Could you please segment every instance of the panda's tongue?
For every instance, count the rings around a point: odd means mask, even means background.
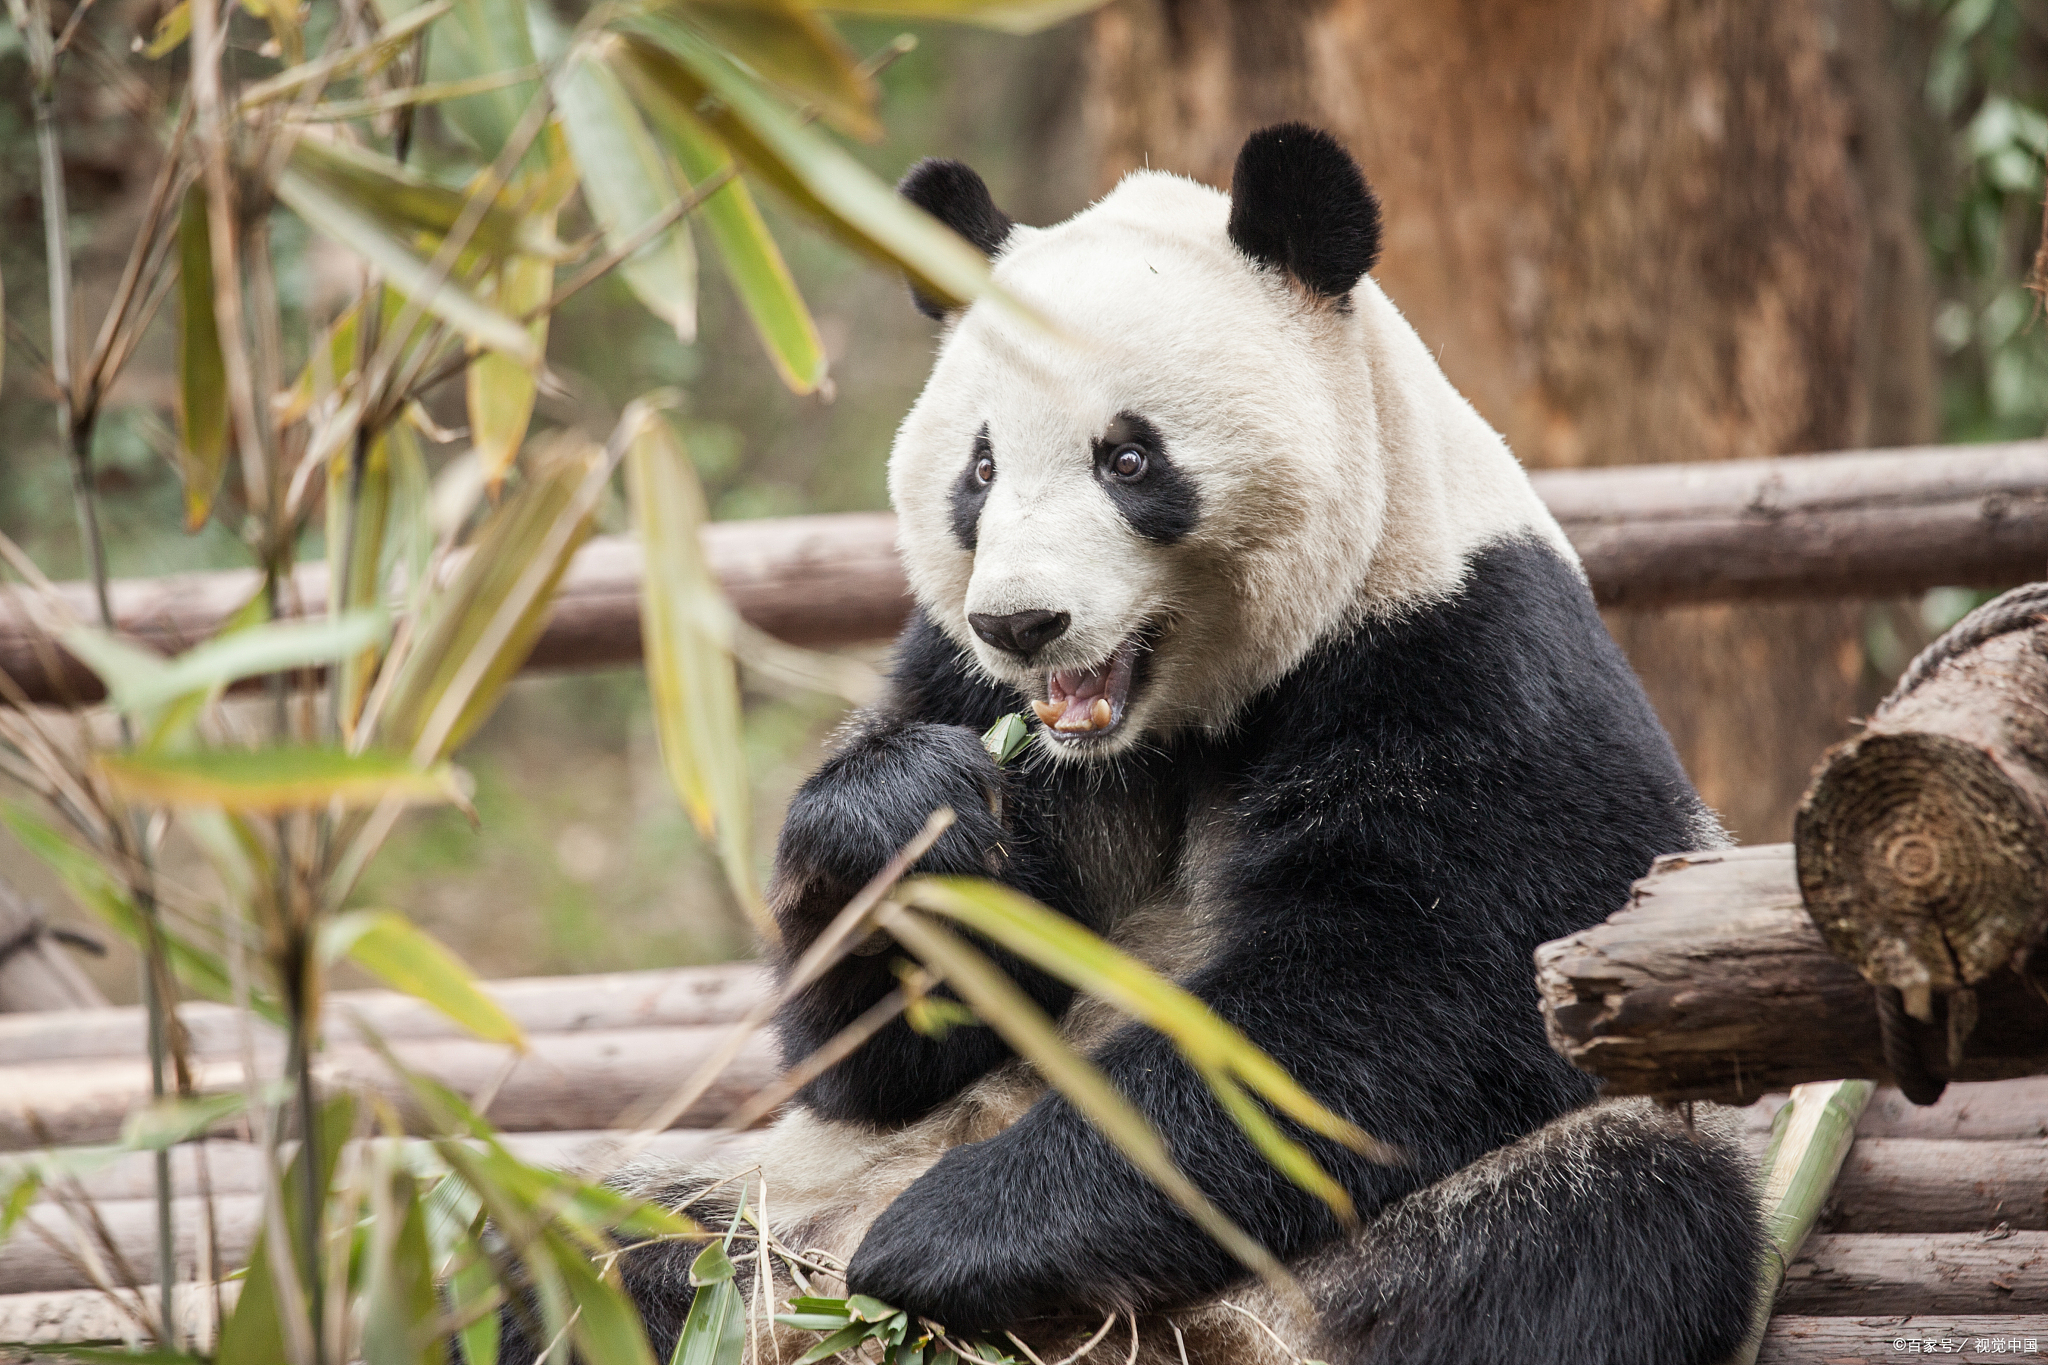
[[[1100,666],[1091,670],[1053,670],[1048,676],[1048,701],[1034,703],[1034,711],[1046,726],[1062,736],[1076,736],[1109,731],[1122,721],[1131,682],[1133,649],[1128,641]]]

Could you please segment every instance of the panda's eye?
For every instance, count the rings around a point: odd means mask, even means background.
[[[995,474],[995,463],[992,456],[984,454],[978,458],[973,468],[973,476],[978,485],[985,486],[991,484]]]
[[[1111,470],[1118,479],[1133,483],[1145,475],[1149,463],[1147,454],[1139,445],[1126,444],[1113,453],[1110,463]]]

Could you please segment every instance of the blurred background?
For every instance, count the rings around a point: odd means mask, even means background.
[[[1387,0],[1122,0],[1030,38],[938,25],[844,24],[855,51],[878,51],[907,28],[918,45],[881,75],[886,140],[854,150],[888,179],[925,154],[974,164],[1014,218],[1040,224],[1068,217],[1130,169],[1150,164],[1222,185],[1245,132],[1285,117],[1319,122],[1351,145],[1385,204],[1387,249],[1376,274],[1457,383],[1532,468],[1731,458],[1921,443],[2040,438],[2048,426],[2048,331],[2024,282],[2039,248],[2048,112],[2048,0],[1486,0],[1420,7]],[[490,977],[671,965],[748,956],[751,936],[662,773],[638,668],[522,681],[461,758],[477,780],[477,826],[450,809],[413,813],[356,897],[406,910]],[[936,327],[915,313],[900,282],[764,204],[831,355],[830,398],[793,398],[778,381],[719,275],[707,271],[698,341],[685,347],[611,278],[557,315],[538,423],[605,432],[628,397],[664,383],[682,390],[688,446],[720,520],[884,507],[889,438],[928,370]],[[1939,589],[1921,598],[1609,613],[1705,796],[1744,842],[1782,840],[1811,765],[1883,692],[1911,654],[1980,597]],[[0,28],[0,263],[13,349],[0,392],[0,526],[57,577],[84,570],[35,338],[48,335],[26,62]],[[101,75],[61,112],[83,311],[95,317],[110,292],[154,173],[140,121],[158,119],[170,72],[133,49],[168,8],[163,0],[99,0],[82,24],[78,52]],[[101,420],[96,456],[116,575],[150,575],[246,562],[221,525],[180,535],[171,414],[176,364],[163,322]],[[828,742],[842,703],[778,689],[747,694],[748,757],[764,834]],[[348,260],[280,214],[279,253],[288,306],[308,328],[331,317],[350,277]],[[70,921],[62,891],[12,843],[0,843],[0,876]],[[84,964],[112,1000],[136,998],[133,962],[117,952]],[[431,161],[440,131],[427,119],[420,156]],[[459,390],[437,420],[462,422]]]

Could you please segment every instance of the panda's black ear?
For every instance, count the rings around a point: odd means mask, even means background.
[[[984,181],[973,169],[956,160],[928,158],[916,162],[896,186],[899,194],[949,227],[991,258],[999,250],[1014,226],[1013,221],[996,206]],[[912,295],[920,311],[936,320],[945,317],[946,307],[912,285]]]
[[[1353,158],[1333,136],[1304,124],[1290,122],[1253,132],[1242,147],[1233,174],[1228,232],[1235,245],[1255,261],[1284,269],[1308,289],[1325,298],[1344,299],[1379,257],[1380,213],[1378,201]]]

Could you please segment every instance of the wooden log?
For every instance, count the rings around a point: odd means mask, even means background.
[[[2048,591],[2038,586],[2017,590],[1973,613],[1915,662],[1892,695],[1869,717],[1862,734],[1829,749],[1796,815],[1794,839],[1799,883],[1809,913],[1832,949],[1881,990],[1896,991],[1906,1015],[1931,1024],[1938,1000],[2018,968],[2048,928],[2048,623]],[[1929,1063],[1938,1078],[1963,1048],[1982,1009],[1970,995],[1956,995],[1940,1057]]]
[[[1606,1080],[1606,1093],[1741,1103],[1801,1082],[1854,1076],[1892,1082],[1880,1042],[1870,984],[1826,947],[1801,903],[1788,844],[1666,857],[1635,885],[1629,905],[1602,924],[1537,949],[1537,985],[1550,1039],[1563,1056]],[[2048,1069],[2048,1003],[2027,983],[2009,971],[1982,982],[1980,1022],[1956,1078],[1989,1081]]]
[[[133,1320],[98,1290],[68,1290],[64,1291],[0,1295],[0,1361],[7,1365],[27,1365],[49,1359],[43,1352],[20,1349],[99,1343],[134,1345],[148,1340]],[[182,1333],[188,1341],[213,1324],[213,1287],[174,1283],[174,1301]],[[218,1287],[223,1308],[232,1311],[241,1287],[238,1281]],[[152,1306],[160,1302],[159,1286],[152,1284],[140,1288],[143,1302]],[[123,1290],[123,1296],[133,1302],[135,1295]]]
[[[1950,1233],[1987,1232],[2003,1226],[2020,1231],[2048,1231],[2048,1143],[1858,1137],[1844,1162],[1818,1228],[1823,1233]]]
[[[886,513],[857,513],[715,524],[704,529],[707,560],[743,619],[796,645],[826,646],[889,638],[911,609],[908,587],[894,549],[895,519]],[[638,598],[642,559],[638,543],[626,537],[597,537],[580,549],[559,585],[551,616],[526,665],[530,669],[591,668],[636,661],[641,654]],[[165,652],[178,652],[211,635],[258,587],[254,571],[235,570],[116,581],[109,589],[119,629]],[[47,633],[52,610],[28,589],[0,588],[0,667],[33,702],[66,705],[99,700],[105,691],[86,667],[53,645]],[[327,580],[324,561],[299,565],[287,600],[308,615],[326,611]],[[88,584],[58,584],[73,619],[96,619]]]
[[[106,999],[72,960],[56,939],[41,910],[0,881],[0,1013],[28,1011],[77,1011],[106,1005]],[[0,1046],[0,1059],[6,1056],[4,1046]]]
[[[498,1045],[459,1039],[431,1039],[394,1043],[393,1050],[407,1067],[471,1096],[496,1088],[487,1116],[504,1131],[549,1132],[614,1126],[624,1114],[678,1090],[729,1034],[728,1026],[620,1029],[533,1036],[531,1051],[517,1058]],[[42,1063],[0,1068],[0,1151],[113,1139],[128,1113],[146,1102],[149,1092],[147,1063],[139,1060]],[[704,1127],[715,1123],[779,1074],[777,1052],[768,1036],[759,1033],[707,1093],[671,1126]],[[317,1070],[322,1088],[345,1084],[379,1092],[411,1117],[411,1099],[374,1051],[363,1047],[335,1047],[323,1054]],[[240,1088],[240,1062],[215,1059],[195,1062],[195,1085],[203,1093]],[[259,1053],[259,1066],[275,1067],[279,1053],[273,1046]]]
[[[1824,1234],[1811,1237],[1789,1270],[1777,1303],[1780,1311],[1797,1314],[1844,1315],[1951,1313],[1980,1314],[2048,1312],[2048,1232],[2012,1232],[1955,1234]]]
[[[1858,1137],[1930,1140],[2019,1141],[2048,1138],[2048,1077],[2033,1076],[1997,1082],[1950,1085],[1935,1106],[1915,1106],[1894,1088],[1879,1088],[1867,1107],[1857,1127]],[[1759,1147],[1786,1095],[1771,1094],[1744,1110],[1744,1122]]]
[[[182,1197],[199,1193],[197,1163],[204,1157],[208,1187],[216,1195],[259,1193],[263,1186],[261,1149],[247,1140],[214,1138],[202,1144],[187,1144],[171,1149],[174,1192]],[[105,1166],[65,1183],[61,1190],[45,1189],[40,1198],[84,1198],[99,1201],[154,1199],[154,1154],[140,1152],[124,1154]],[[500,1141],[515,1155],[533,1164],[566,1169],[600,1158],[621,1139],[617,1130],[575,1130],[566,1132],[504,1133]],[[722,1129],[674,1129],[650,1136],[642,1150],[647,1156],[669,1160],[694,1160],[744,1151],[758,1142],[764,1129],[735,1134]],[[0,1154],[0,1173],[12,1158]],[[286,1142],[285,1151],[295,1150],[295,1144]]]
[[[768,977],[756,963],[734,963],[711,966],[504,980],[485,983],[486,989],[531,1035],[734,1023],[764,998]],[[135,1059],[146,1051],[146,1016],[140,1007],[107,1008],[0,1017],[0,1067],[38,1062]],[[360,1042],[354,1022],[359,1018],[387,1041],[467,1037],[443,1014],[412,997],[378,989],[333,992],[327,999],[326,1039],[333,1044]],[[195,1056],[235,1057],[240,1046],[240,1015],[229,1006],[193,1001],[178,1008]],[[258,1037],[275,1036],[258,1021]]]
[[[1689,602],[1810,596],[1882,596],[1946,584],[2004,586],[2040,578],[2048,561],[2048,443],[1931,447],[1797,457],[1540,472],[1531,479],[1578,549],[1598,598],[1606,606],[1643,607]]]
[[[1964,1362],[2006,1362],[2018,1355],[2038,1355],[2041,1344],[2048,1344],[2048,1314],[1985,1315],[1930,1314],[1829,1317],[1781,1315],[1771,1320],[1758,1365],[1872,1365],[1899,1360],[1908,1355],[1939,1355],[1946,1360]]]
[[[2048,442],[2023,443],[1545,472],[1532,476],[1584,561],[1589,580],[1602,605],[1635,607],[1744,599],[1886,595],[1942,585],[2001,586],[2038,577],[2048,559]],[[885,639],[899,628],[911,605],[889,514],[863,513],[716,524],[704,530],[709,559],[743,618],[792,644],[823,645]],[[585,545],[564,577],[556,607],[527,665],[535,669],[600,667],[639,659],[639,550],[628,538],[600,537]],[[121,629],[173,652],[206,637],[255,590],[253,573],[233,571],[116,582],[112,599]],[[0,590],[0,665],[36,703],[74,704],[98,699],[102,691],[89,671],[49,644],[26,592]],[[325,610],[325,566],[308,563],[295,573],[295,599],[308,613]],[[77,583],[59,586],[78,619],[90,619],[90,592]]]
[[[78,1247],[85,1246],[121,1281],[92,1222],[73,1202],[46,1198],[34,1204],[0,1247],[0,1295],[93,1287]],[[157,1279],[155,1203],[146,1159],[123,1171],[121,1184],[96,1177],[83,1182],[74,1194],[92,1200],[92,1213],[121,1260],[138,1279]],[[224,1267],[238,1268],[247,1262],[259,1224],[261,1208],[260,1152],[248,1143],[207,1144],[217,1245]],[[505,1145],[520,1158],[550,1167],[567,1167],[602,1151],[615,1135],[585,1132],[506,1136]],[[180,1280],[195,1276],[204,1233],[192,1170],[194,1148],[179,1148],[179,1197],[175,1200],[176,1268]],[[648,1157],[685,1161],[741,1154],[758,1141],[758,1135],[700,1131],[659,1134],[642,1151]],[[124,1190],[120,1197],[108,1197],[108,1189]]]

